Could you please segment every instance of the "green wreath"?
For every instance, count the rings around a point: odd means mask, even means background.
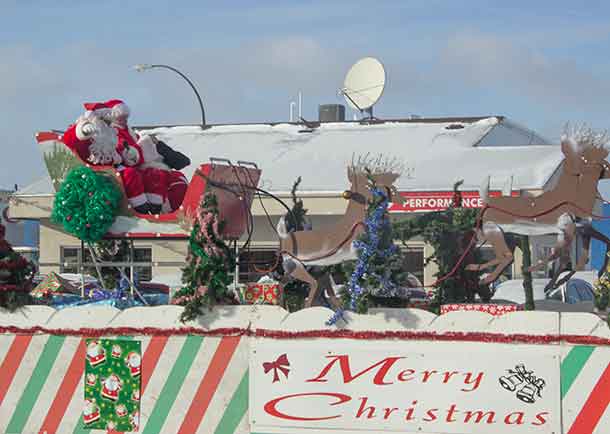
[[[63,226],[67,232],[86,242],[96,242],[101,240],[113,223],[118,212],[123,195],[113,179],[96,172],[89,167],[83,166],[70,171],[55,197],[52,215],[52,221]]]

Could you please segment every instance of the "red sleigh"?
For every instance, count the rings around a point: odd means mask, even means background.
[[[170,213],[157,215],[139,214],[129,207],[119,173],[113,166],[94,165],[82,160],[78,154],[63,144],[61,134],[56,132],[38,132],[35,139],[43,148],[47,169],[56,189],[73,166],[85,165],[102,174],[113,178],[123,193],[123,200],[118,219],[124,224],[114,224],[106,236],[108,238],[189,238],[190,224],[204,194],[211,192],[217,196],[220,218],[227,222],[223,234],[226,239],[237,240],[246,230],[250,218],[250,210],[255,191],[260,179],[261,171],[254,163],[240,161],[235,164],[224,158],[210,158],[210,163],[201,164],[195,171],[191,179],[182,204],[178,209]]]

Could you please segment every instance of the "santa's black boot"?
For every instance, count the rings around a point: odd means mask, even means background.
[[[153,214],[161,214],[162,206],[157,204],[151,204],[149,205],[150,209],[150,213]]]
[[[151,206],[149,203],[145,203],[145,204],[134,207],[134,209],[137,213],[142,214],[149,214],[151,211]]]

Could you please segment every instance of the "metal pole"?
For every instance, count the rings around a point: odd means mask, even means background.
[[[239,250],[238,241],[236,240],[234,241],[235,259],[235,263],[234,284],[234,290],[237,294],[239,282]]]
[[[97,257],[91,243],[87,243],[87,246],[91,256],[99,280],[102,287],[102,289],[106,290],[105,284],[101,270],[97,260]]]
[[[130,267],[130,289],[131,295],[133,298],[134,294],[134,283],[133,285],[135,272],[134,269],[134,244],[133,239],[130,239],[129,248],[129,252],[130,264],[129,269]]]
[[[206,127],[206,120],[204,107],[199,93],[194,85],[188,77],[177,69],[173,67],[168,65],[158,64],[150,65],[150,68],[163,68],[171,70],[179,75],[187,82],[194,92],[197,98],[200,107],[202,120],[202,127]]]
[[[85,298],[85,289],[84,274],[84,270],[83,263],[82,259],[84,251],[84,242],[85,241],[81,240],[81,245],[80,254],[77,256],[78,260],[78,266],[81,278],[81,298]]]

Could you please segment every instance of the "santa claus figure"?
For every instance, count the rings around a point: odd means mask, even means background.
[[[106,358],[105,355],[105,351],[99,341],[95,340],[90,342],[87,346],[87,352],[86,356],[91,366],[95,367],[104,362]]]
[[[134,390],[133,390],[131,398],[132,401],[136,402],[140,401],[140,390],[138,389]]]
[[[100,419],[100,410],[96,403],[95,399],[90,400],[86,398],[83,413],[83,422],[88,425]]]
[[[89,373],[86,377],[86,384],[89,386],[95,386],[95,385],[97,381],[97,377],[95,374]]]
[[[76,152],[83,161],[98,165],[113,165],[121,163],[122,159],[116,149],[116,144],[118,139],[116,131],[109,124],[106,118],[109,114],[109,110],[102,104],[98,103],[84,103],[86,111],[74,124],[70,125],[64,133],[62,137],[63,142],[71,149]]]
[[[178,171],[191,164],[189,158],[172,149],[164,143],[151,136],[141,137],[129,127],[128,122],[130,111],[127,105],[122,100],[110,100],[103,103],[84,103],[86,113],[67,129],[63,136],[63,142],[80,156],[82,160],[98,165],[115,165],[120,175],[130,206],[137,212],[143,214],[159,214],[163,212],[172,212],[181,205],[188,185],[186,178]]]
[[[172,149],[164,143],[151,136],[139,137],[128,125],[130,110],[122,100],[111,100],[102,104],[109,109],[108,117],[117,134],[117,150],[123,159],[123,167],[119,169],[130,201],[137,212],[156,214],[173,211],[180,206],[185,195],[188,183],[183,174],[178,171],[191,164],[189,158]]]
[[[121,345],[115,344],[112,347],[111,356],[114,358],[120,358],[121,356],[122,350],[120,346]]]
[[[128,414],[126,406],[122,404],[120,404],[116,406],[115,411],[117,416],[120,417],[124,417]]]
[[[140,375],[141,371],[141,355],[136,352],[130,352],[127,356],[126,363],[130,371],[132,377],[136,377]]]
[[[110,376],[102,381],[102,389],[101,393],[102,397],[109,399],[113,401],[117,401],[119,392],[122,387],[122,380],[115,374],[111,374]]]
[[[129,419],[132,426],[132,430],[134,431],[138,431],[139,427],[139,423],[140,419],[139,411],[135,411],[132,415],[129,416]]]

